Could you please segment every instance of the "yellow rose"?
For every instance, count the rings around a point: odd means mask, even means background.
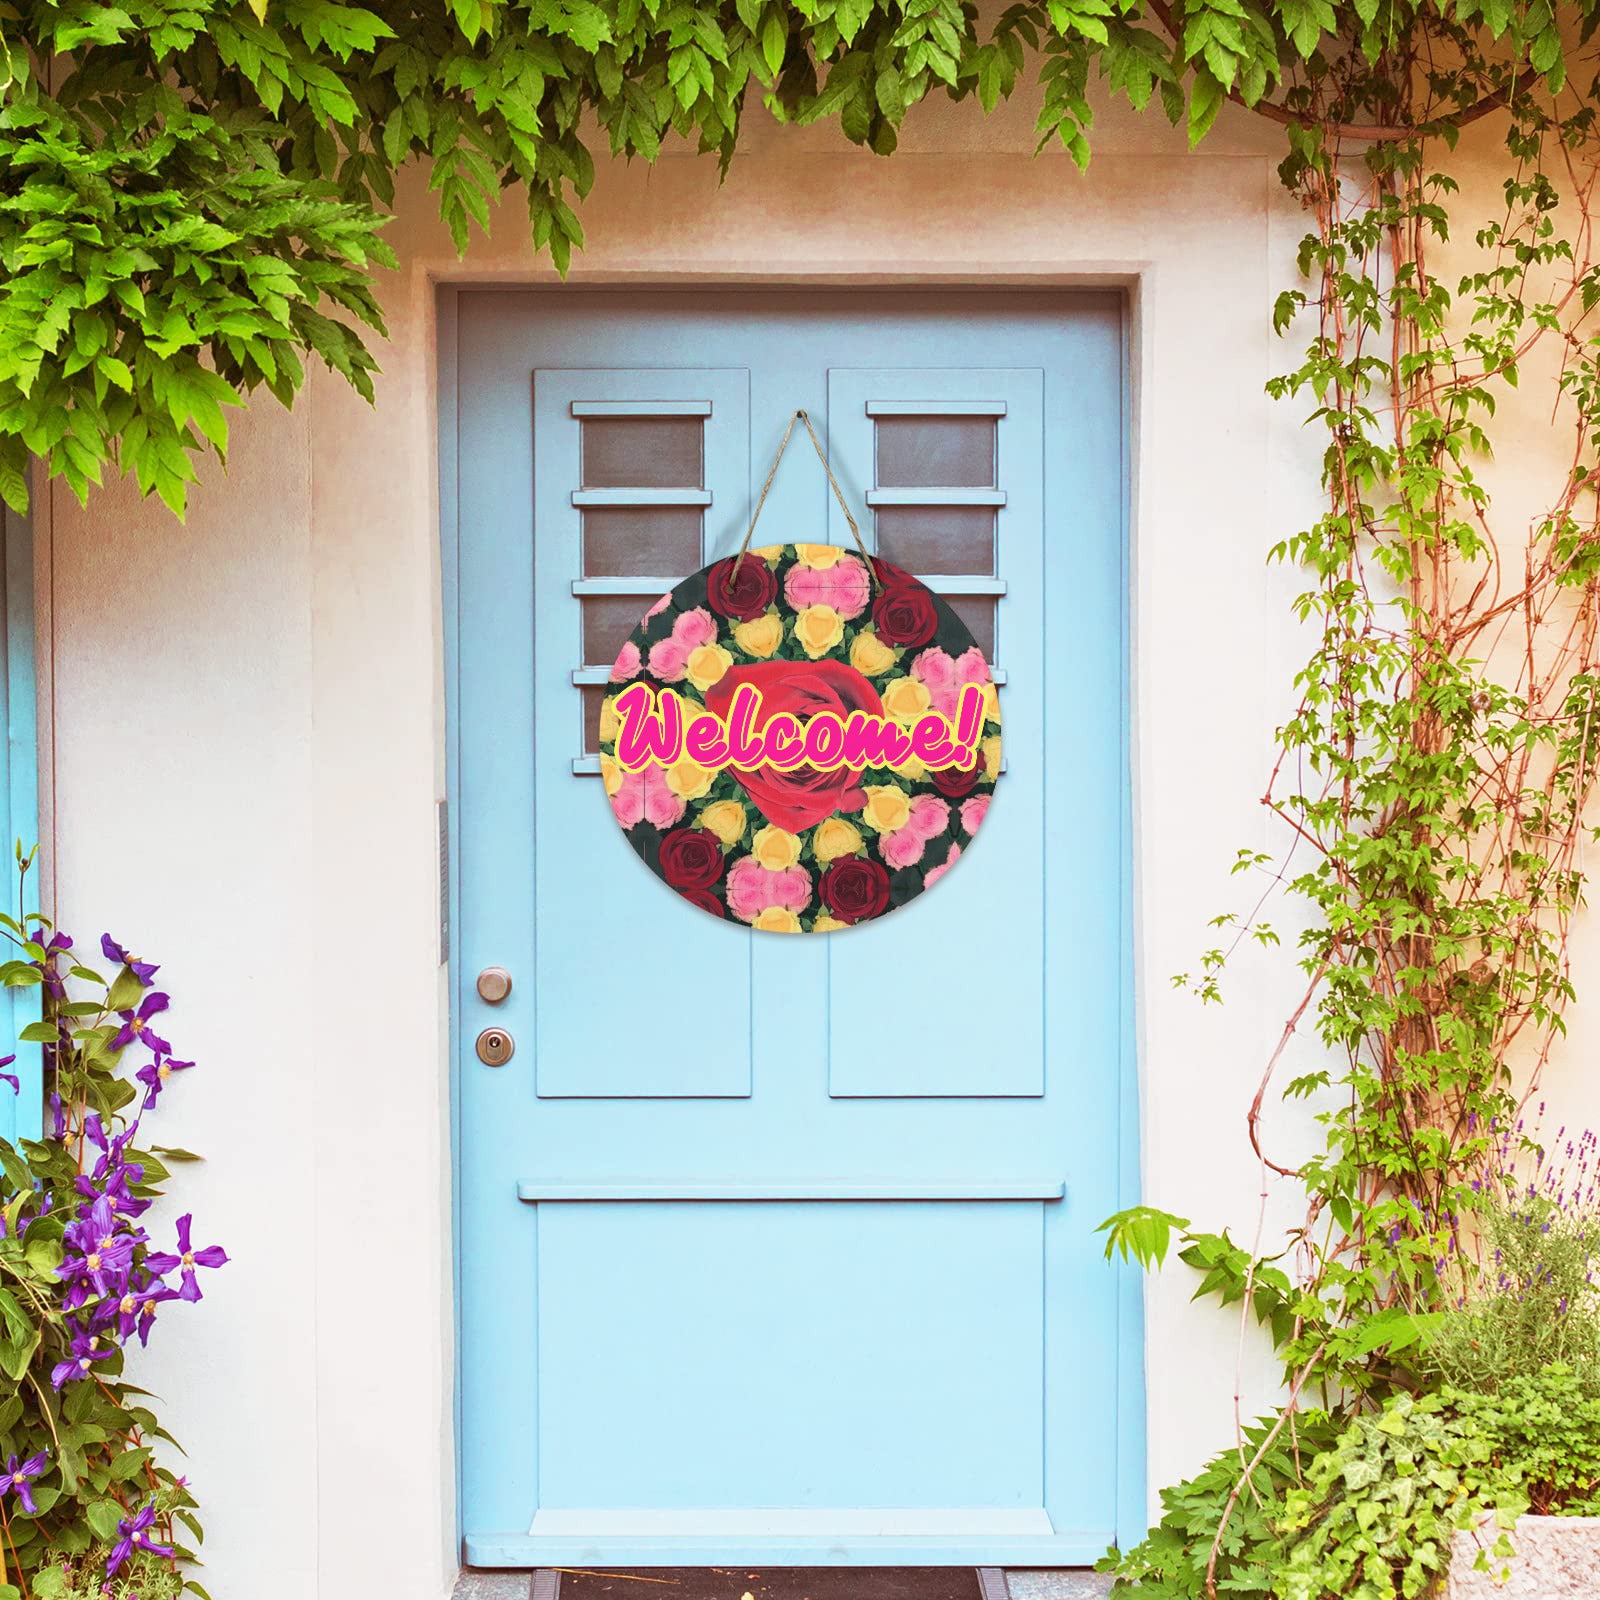
[[[671,792],[687,801],[701,798],[708,793],[716,774],[684,756],[665,770],[665,782]]]
[[[909,818],[910,798],[905,789],[892,785],[868,786],[865,790],[866,801],[863,810],[863,819],[867,825],[880,832],[889,832],[904,826]]]
[[[736,624],[733,629],[734,640],[745,653],[760,658],[770,657],[781,642],[783,634],[783,622],[777,615],[769,613],[754,619]]]
[[[817,826],[812,837],[813,850],[818,861],[826,864],[841,856],[855,853],[861,849],[863,844],[862,837],[856,826],[836,816],[827,818]]]
[[[686,670],[689,681],[698,689],[703,692],[721,679],[733,663],[733,656],[719,645],[709,644],[698,647],[692,651],[687,659]]]
[[[610,755],[601,754],[600,765],[604,788],[607,796],[615,796],[619,791],[624,781],[624,773],[618,764]]]
[[[913,755],[895,769],[904,777],[913,781],[919,781],[926,776],[927,769],[924,763]]]
[[[793,626],[794,635],[811,659],[817,659],[836,647],[843,639],[843,619],[835,609],[824,603],[803,608],[796,616]]]
[[[795,544],[796,557],[804,566],[819,570],[831,569],[845,553],[842,547],[823,544]]]
[[[896,651],[880,641],[874,631],[867,630],[858,634],[851,646],[850,662],[857,670],[870,677],[879,675],[893,666],[897,659]]]
[[[699,815],[700,824],[714,833],[724,845],[732,846],[743,836],[747,820],[744,806],[736,800],[722,800],[707,806]]]
[[[889,681],[882,693],[882,702],[885,714],[892,719],[904,723],[913,723],[931,707],[931,697],[926,685],[914,678],[906,676]]]
[[[797,864],[802,842],[794,835],[770,824],[756,832],[751,843],[751,853],[761,866],[772,871],[780,871]]]
[[[844,923],[826,915],[821,915],[814,920],[812,932],[828,932],[841,930],[847,928],[851,924]]]
[[[614,742],[619,732],[619,724],[615,708],[616,696],[606,696],[602,702],[598,727],[598,736],[601,742],[608,743]]]
[[[799,933],[803,931],[798,917],[793,911],[777,906],[769,906],[759,913],[751,926],[758,930],[785,933]]]
[[[782,558],[783,546],[777,545],[757,548],[749,553],[769,563],[775,563]]]
[[[986,721],[1000,724],[1000,713],[997,686],[991,682],[984,686],[984,713]]]
[[[1001,754],[1001,737],[992,736],[982,741],[981,752],[986,774],[992,779],[997,778],[1000,770]]]

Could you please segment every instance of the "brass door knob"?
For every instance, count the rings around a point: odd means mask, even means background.
[[[492,1067],[498,1067],[510,1060],[514,1052],[514,1041],[510,1033],[504,1029],[491,1027],[480,1032],[475,1043],[476,1052],[481,1061]]]
[[[490,966],[482,970],[477,976],[476,987],[479,996],[486,1002],[495,1006],[501,1003],[510,995],[513,985],[511,974],[504,967]]]

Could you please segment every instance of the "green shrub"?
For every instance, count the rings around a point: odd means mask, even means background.
[[[1540,1158],[1538,1175],[1530,1180],[1506,1169],[1490,1176],[1490,1190],[1476,1216],[1482,1247],[1482,1263],[1468,1271],[1457,1303],[1431,1318],[1424,1363],[1446,1385],[1477,1394],[1494,1394],[1516,1376],[1539,1372],[1558,1362],[1571,1368],[1585,1394],[1600,1398],[1600,1290],[1593,1281],[1600,1266],[1600,1221],[1590,1169],[1594,1135],[1586,1132],[1575,1144],[1567,1144],[1565,1161]]]
[[[1502,1534],[1478,1562],[1511,1554],[1509,1531],[1522,1513],[1581,1515],[1600,1513],[1600,1399],[1590,1392],[1588,1378],[1557,1364],[1538,1374],[1508,1377],[1493,1396],[1448,1389],[1419,1397],[1402,1392],[1337,1429],[1319,1414],[1295,1418],[1298,1452],[1284,1428],[1231,1512],[1217,1565],[1217,1593],[1294,1600],[1410,1600],[1429,1594],[1447,1571],[1451,1535],[1486,1513],[1495,1513]],[[1230,1447],[1191,1480],[1163,1492],[1164,1516],[1138,1547],[1106,1557],[1099,1568],[1117,1575],[1113,1592],[1195,1600],[1204,1595],[1212,1544],[1240,1470],[1238,1449]],[[1264,1421],[1246,1434],[1252,1454],[1272,1424]]]
[[[1096,1568],[1116,1575],[1113,1594],[1135,1592],[1168,1600],[1204,1600],[1212,1545],[1234,1487],[1242,1477],[1241,1456],[1236,1445],[1214,1457],[1195,1477],[1161,1491],[1163,1516],[1141,1543],[1124,1552],[1112,1550]],[[1275,1524],[1284,1514],[1287,1496],[1298,1480],[1297,1452],[1309,1453],[1334,1441],[1335,1425],[1323,1414],[1305,1413],[1293,1418],[1293,1432],[1287,1426],[1264,1453],[1230,1514],[1215,1568],[1218,1594],[1269,1596],[1272,1592],[1271,1577],[1278,1556]],[[1251,1460],[1278,1419],[1268,1417],[1245,1429],[1245,1462]]]

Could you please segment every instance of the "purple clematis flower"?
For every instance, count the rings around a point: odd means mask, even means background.
[[[103,934],[101,942],[102,952],[107,960],[129,968],[141,985],[148,987],[160,965],[136,959],[120,944],[112,939],[109,934]]]
[[[24,1510],[31,1515],[36,1515],[38,1510],[31,1493],[30,1480],[35,1479],[44,1471],[48,1460],[48,1451],[41,1451],[19,1466],[17,1457],[14,1453],[9,1456],[6,1473],[0,1476],[0,1496],[9,1491],[15,1493]]]
[[[121,1520],[118,1524],[119,1539],[112,1549],[107,1561],[107,1578],[111,1578],[136,1548],[157,1555],[169,1557],[175,1554],[174,1548],[154,1542],[149,1531],[157,1518],[153,1499],[132,1517]]]
[[[196,1064],[192,1061],[182,1061],[164,1056],[158,1056],[136,1074],[138,1081],[145,1084],[148,1090],[143,1107],[147,1109],[155,1104],[171,1073],[190,1069]]]
[[[18,1076],[14,1074],[0,1071],[0,1080],[10,1085],[14,1093],[20,1094],[20,1081]],[[0,1069],[9,1066],[16,1061],[15,1053],[0,1058]]]
[[[228,1257],[221,1246],[209,1246],[196,1251],[191,1244],[192,1214],[185,1214],[177,1220],[179,1254],[151,1253],[145,1259],[146,1268],[161,1277],[177,1267],[182,1267],[182,1283],[177,1298],[192,1302],[202,1299],[196,1276],[196,1267],[215,1268],[227,1263]]]
[[[151,1019],[168,1008],[170,998],[163,992],[156,991],[146,995],[137,1010],[123,1010],[119,1014],[124,1024],[110,1042],[109,1049],[118,1052],[137,1040],[149,1045],[157,1055],[170,1055],[171,1045],[150,1028]]]
[[[88,1374],[94,1361],[107,1359],[115,1353],[115,1346],[102,1347],[100,1336],[79,1330],[75,1332],[69,1347],[69,1356],[56,1364],[52,1371],[52,1386],[59,1390],[68,1382],[80,1379]]]
[[[53,1121],[53,1137],[58,1141],[64,1142],[67,1137],[67,1121],[65,1109],[62,1103],[59,1093],[53,1092],[50,1097],[50,1103]]]
[[[136,1288],[130,1285],[121,1299],[114,1303],[109,1303],[109,1321],[115,1321],[118,1339],[125,1341],[137,1332],[142,1345],[147,1345],[149,1332],[155,1318],[155,1309],[158,1304],[176,1297],[174,1292],[158,1279]]]
[[[131,1268],[134,1248],[145,1238],[142,1230],[124,1234],[110,1198],[102,1194],[89,1208],[87,1214],[65,1227],[63,1241],[67,1250],[56,1275],[72,1285],[63,1301],[64,1309],[74,1310],[95,1295],[120,1294]]]

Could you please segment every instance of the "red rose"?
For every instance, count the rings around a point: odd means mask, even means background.
[[[703,910],[720,918],[725,918],[726,914],[722,903],[709,890],[702,888],[680,888],[678,892],[681,897]]]
[[[679,889],[704,890],[720,878],[723,871],[723,855],[716,837],[704,829],[684,826],[662,837],[660,848],[660,865],[662,874],[669,885]]]
[[[743,559],[729,558],[713,564],[708,573],[707,603],[712,611],[722,616],[748,620],[762,614],[777,596],[777,582],[774,572],[763,558],[747,553]]]
[[[821,877],[818,887],[820,897],[838,921],[853,923],[879,916],[886,908],[889,896],[889,875],[882,865],[865,857],[845,856],[834,861]]]
[[[736,689],[747,682],[760,691],[763,704],[754,726],[759,731],[775,712],[788,712],[803,720],[827,710],[845,719],[857,709],[881,717],[883,706],[876,690],[858,670],[842,662],[824,659],[812,662],[779,660],[731,667],[706,694],[706,706],[726,721]],[[860,808],[859,773],[845,766],[824,772],[804,765],[786,772],[767,767],[754,771],[729,768],[767,821],[796,835],[837,811]]]
[[[884,578],[885,586],[874,602],[872,613],[878,638],[887,644],[915,648],[926,644],[934,638],[938,621],[931,594],[922,584],[899,569],[879,563],[879,572]]]
[[[966,797],[976,786],[983,773],[983,766],[975,762],[971,769],[964,769],[955,765],[927,772],[928,779],[939,793],[946,798],[959,799]]]

